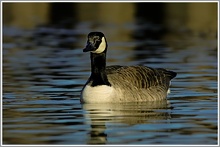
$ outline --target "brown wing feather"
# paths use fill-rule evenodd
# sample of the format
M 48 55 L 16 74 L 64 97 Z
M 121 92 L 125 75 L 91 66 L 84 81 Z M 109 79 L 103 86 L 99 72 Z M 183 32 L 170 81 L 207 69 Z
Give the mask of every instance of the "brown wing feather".
M 126 82 L 129 82 L 129 85 L 132 85 L 138 88 L 148 88 L 152 86 L 156 86 L 160 85 L 166 87 L 167 90 L 169 87 L 170 80 L 176 76 L 176 73 L 171 71 L 168 71 L 164 69 L 160 68 L 156 69 L 148 67 L 142 66 L 109 66 L 106 68 L 106 72 L 108 76 L 110 79 L 109 80 L 113 79 L 117 79 L 113 81 L 117 82 L 115 83 L 120 82 L 122 80 Z M 118 78 L 118 82 L 117 80 Z

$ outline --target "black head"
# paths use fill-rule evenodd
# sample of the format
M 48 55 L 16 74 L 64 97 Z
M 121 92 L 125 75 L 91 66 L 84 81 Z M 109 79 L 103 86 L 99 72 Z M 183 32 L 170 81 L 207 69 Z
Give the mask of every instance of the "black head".
M 87 52 L 89 51 L 93 53 L 103 53 L 101 52 L 105 51 L 106 47 L 107 47 L 107 43 L 104 35 L 102 32 L 90 32 L 88 35 L 87 45 L 86 46 L 83 50 L 83 52 Z

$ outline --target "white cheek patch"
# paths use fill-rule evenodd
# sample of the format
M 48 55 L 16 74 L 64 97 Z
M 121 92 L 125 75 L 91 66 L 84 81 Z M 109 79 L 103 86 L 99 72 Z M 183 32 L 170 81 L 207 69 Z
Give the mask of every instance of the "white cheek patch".
M 106 42 L 104 37 L 102 37 L 102 41 L 98 48 L 99 49 L 94 50 L 96 51 L 90 51 L 93 53 L 102 53 L 106 48 Z

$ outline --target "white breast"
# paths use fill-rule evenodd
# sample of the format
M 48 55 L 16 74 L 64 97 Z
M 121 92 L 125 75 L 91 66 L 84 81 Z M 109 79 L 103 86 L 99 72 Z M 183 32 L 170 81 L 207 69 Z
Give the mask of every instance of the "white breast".
M 115 96 L 115 92 L 113 88 L 109 86 L 105 85 L 103 85 L 92 87 L 88 85 L 86 85 L 82 92 L 81 97 L 82 101 L 86 103 L 99 103 L 112 102 L 116 95 Z

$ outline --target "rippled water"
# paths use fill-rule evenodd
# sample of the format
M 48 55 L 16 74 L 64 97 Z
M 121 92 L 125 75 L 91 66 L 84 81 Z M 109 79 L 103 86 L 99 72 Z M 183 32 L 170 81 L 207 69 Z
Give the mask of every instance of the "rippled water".
M 109 42 L 108 58 L 108 65 L 116 64 L 125 65 L 134 65 L 138 64 L 147 66 L 168 68 L 178 73 L 177 77 L 172 81 L 171 93 L 168 97 L 169 104 L 166 102 L 111 104 L 98 105 L 94 104 L 79 104 L 80 92 L 90 73 L 90 65 L 89 54 L 83 53 L 82 50 L 86 41 L 86 34 L 93 30 L 87 25 L 80 24 L 74 29 L 66 29 L 47 27 L 41 27 L 30 30 L 23 30 L 18 28 L 8 27 L 3 28 L 4 37 L 3 44 L 3 117 L 3 144 L 179 144 L 183 145 L 188 144 L 217 144 L 217 46 L 216 39 L 208 38 L 197 35 L 188 34 L 183 32 L 179 34 L 164 35 L 159 38 L 150 38 L 143 34 L 144 28 L 140 25 L 135 26 L 131 24 L 124 26 L 124 31 L 117 27 L 114 32 L 108 25 L 105 33 Z

